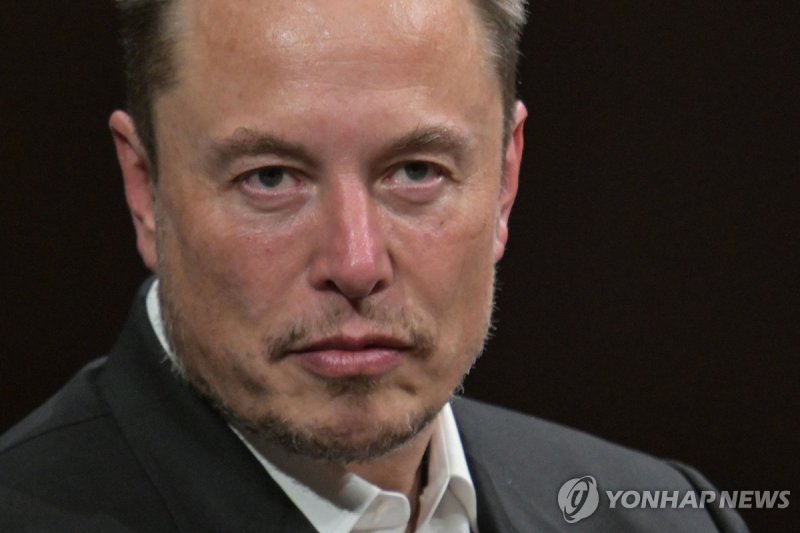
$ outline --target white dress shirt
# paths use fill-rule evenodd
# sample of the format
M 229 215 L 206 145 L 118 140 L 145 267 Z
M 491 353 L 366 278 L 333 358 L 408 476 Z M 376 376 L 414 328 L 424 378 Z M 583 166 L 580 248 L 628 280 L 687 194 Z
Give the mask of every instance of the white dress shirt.
M 391 533 L 404 533 L 410 519 L 411 506 L 405 494 L 384 490 L 339 466 L 326 464 L 290 453 L 276 444 L 242 429 L 230 426 L 269 474 L 318 531 L 325 533 L 372 532 Z M 448 402 L 433 421 L 433 431 L 428 450 L 428 468 L 427 483 L 419 497 L 419 514 L 415 531 L 423 533 L 477 533 L 477 512 L 476 495 L 451 407 Z M 177 364 L 175 355 L 167 341 L 161 315 L 156 280 L 149 290 L 146 302 L 149 319 L 158 338 L 173 364 Z

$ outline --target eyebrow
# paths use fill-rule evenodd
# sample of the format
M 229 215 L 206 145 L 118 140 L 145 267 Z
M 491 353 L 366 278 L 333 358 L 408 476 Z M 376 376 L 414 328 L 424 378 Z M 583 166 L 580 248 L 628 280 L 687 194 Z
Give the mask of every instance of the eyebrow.
M 467 136 L 450 127 L 438 126 L 418 126 L 415 130 L 391 143 L 385 153 L 391 156 L 400 155 L 423 151 L 445 153 L 452 155 L 457 162 L 463 158 L 473 145 L 469 140 Z
M 220 141 L 213 141 L 208 152 L 208 158 L 212 167 L 216 169 L 222 169 L 227 167 L 235 160 L 242 157 L 269 154 L 296 160 L 313 167 L 317 167 L 317 162 L 307 151 L 303 146 L 267 133 L 247 128 L 238 128 L 231 136 Z
M 237 129 L 233 134 L 222 140 L 212 142 L 207 153 L 211 168 L 218 169 L 228 168 L 237 158 L 269 154 L 295 160 L 316 169 L 320 163 L 301 145 L 258 130 L 243 127 Z M 474 143 L 470 142 L 467 136 L 453 128 L 441 125 L 425 126 L 420 125 L 412 131 L 391 142 L 380 151 L 381 158 L 390 158 L 418 152 L 436 152 L 450 154 L 458 163 L 466 155 Z

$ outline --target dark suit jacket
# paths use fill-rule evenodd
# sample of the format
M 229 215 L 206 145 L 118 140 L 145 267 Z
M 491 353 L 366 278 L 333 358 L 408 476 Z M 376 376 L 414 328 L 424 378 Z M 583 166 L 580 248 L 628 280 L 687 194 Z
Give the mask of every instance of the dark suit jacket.
M 119 340 L 108 357 L 96 360 L 83 369 L 53 398 L 0 438 L 0 531 L 41 531 L 110 532 L 123 531 L 308 532 L 314 529 L 207 402 L 175 378 L 146 316 L 143 287 Z M 715 510 L 612 510 L 602 501 L 595 514 L 575 524 L 566 523 L 557 504 L 558 489 L 567 479 L 590 474 L 606 487 L 694 490 L 711 488 L 701 476 L 685 466 L 671 464 L 564 427 L 469 400 L 456 399 L 453 407 L 478 496 L 478 517 L 480 533 L 558 531 L 578 532 L 665 531 L 747 531 L 737 514 Z

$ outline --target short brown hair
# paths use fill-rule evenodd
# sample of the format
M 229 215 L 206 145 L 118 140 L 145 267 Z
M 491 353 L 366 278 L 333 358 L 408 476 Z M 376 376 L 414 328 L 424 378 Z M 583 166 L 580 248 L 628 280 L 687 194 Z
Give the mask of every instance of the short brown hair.
M 132 117 L 140 140 L 145 150 L 153 172 L 157 172 L 157 157 L 153 109 L 153 103 L 158 93 L 168 88 L 175 79 L 175 67 L 173 59 L 176 32 L 171 29 L 170 10 L 174 8 L 175 0 L 115 0 L 120 18 L 121 36 L 125 67 L 128 111 Z M 527 0 L 472 0 L 488 33 L 490 51 L 501 85 L 504 113 L 504 143 L 507 139 L 513 115 L 513 107 L 516 97 L 517 64 L 519 52 L 519 39 L 527 17 L 526 6 Z

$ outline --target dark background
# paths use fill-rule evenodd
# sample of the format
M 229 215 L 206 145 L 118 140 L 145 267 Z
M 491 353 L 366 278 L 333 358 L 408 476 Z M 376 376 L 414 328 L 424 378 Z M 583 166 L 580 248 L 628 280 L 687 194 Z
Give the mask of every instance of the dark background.
M 466 382 L 466 394 L 584 429 L 618 442 L 695 465 L 724 490 L 792 490 L 789 510 L 750 510 L 742 513 L 754 531 L 791 531 L 800 497 L 798 398 L 800 339 L 798 333 L 798 148 L 791 108 L 798 96 L 796 3 L 694 2 L 591 2 L 535 1 L 525 38 L 521 93 L 529 108 L 525 161 L 507 255 L 500 267 L 498 330 L 488 351 Z M 124 101 L 111 0 L 5 2 L 0 13 L 0 246 L 2 250 L 2 331 L 0 345 L 0 430 L 7 428 L 50 395 L 88 360 L 107 351 L 121 326 L 135 290 L 146 274 L 138 258 L 106 123 L 109 113 Z

